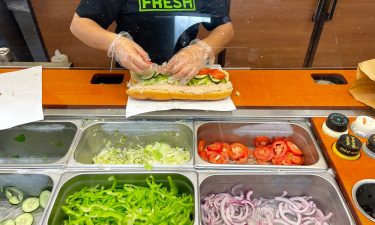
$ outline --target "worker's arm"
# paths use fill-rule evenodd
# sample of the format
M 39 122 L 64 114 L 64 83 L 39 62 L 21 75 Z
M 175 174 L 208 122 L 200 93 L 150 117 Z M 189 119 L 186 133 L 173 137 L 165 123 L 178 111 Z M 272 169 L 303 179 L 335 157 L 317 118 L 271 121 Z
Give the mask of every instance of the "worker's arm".
M 135 72 L 140 73 L 150 68 L 150 62 L 148 55 L 140 46 L 130 39 L 125 37 L 120 37 L 116 34 L 108 31 L 104 29 L 100 26 L 94 21 L 90 19 L 81 17 L 77 14 L 75 14 L 72 21 L 70 28 L 71 32 L 81 41 L 87 45 L 94 48 L 110 52 L 114 50 L 114 55 L 116 59 L 122 66 L 131 70 Z M 113 49 L 110 49 L 112 44 L 115 41 Z
M 76 12 L 71 23 L 70 29 L 74 36 L 87 45 L 93 48 L 106 51 L 108 50 L 111 44 L 115 39 L 117 35 L 104 29 L 100 26 L 94 21 L 90 19 L 86 18 L 81 18 Z
M 195 75 L 199 72 L 198 71 L 208 63 L 213 63 L 215 56 L 228 46 L 232 40 L 234 36 L 234 31 L 232 23 L 228 22 L 215 28 L 207 37 L 197 43 L 188 46 L 182 49 L 169 61 L 167 65 L 166 70 L 176 78 L 182 80 L 188 81 Z
M 214 55 L 216 55 L 226 48 L 234 38 L 234 30 L 233 26 L 231 22 L 227 23 L 219 26 L 212 31 L 207 37 L 203 39 L 204 42 L 213 49 L 214 53 Z

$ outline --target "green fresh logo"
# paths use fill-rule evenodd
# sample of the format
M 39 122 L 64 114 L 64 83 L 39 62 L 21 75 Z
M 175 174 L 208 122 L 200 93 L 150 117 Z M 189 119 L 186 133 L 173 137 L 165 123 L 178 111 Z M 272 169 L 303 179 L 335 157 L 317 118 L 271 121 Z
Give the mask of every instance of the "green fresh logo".
M 195 11 L 196 7 L 195 0 L 139 0 L 139 12 L 162 11 Z

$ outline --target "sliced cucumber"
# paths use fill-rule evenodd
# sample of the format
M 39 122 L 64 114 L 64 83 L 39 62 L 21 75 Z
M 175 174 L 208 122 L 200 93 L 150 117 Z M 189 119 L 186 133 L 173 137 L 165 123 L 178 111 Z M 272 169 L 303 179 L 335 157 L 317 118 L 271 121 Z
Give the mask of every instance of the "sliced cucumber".
M 33 197 L 29 197 L 31 198 L 27 198 L 22 204 L 22 210 L 26 213 L 32 212 L 39 208 L 40 203 L 39 202 L 39 198 Z
M 152 71 L 149 71 L 149 72 L 142 74 L 141 77 L 142 80 L 148 80 L 152 78 L 157 75 L 156 72 Z
M 39 198 L 40 206 L 43 208 L 45 208 L 48 202 L 51 195 L 51 192 L 49 190 L 45 190 L 41 192 Z
M 1 222 L 0 221 L 0 225 L 15 225 L 16 224 L 14 220 L 12 219 L 7 219 L 5 220 Z
M 222 80 L 217 79 L 211 76 L 210 77 L 211 81 L 217 84 L 221 82 Z
M 9 203 L 13 205 L 17 205 L 21 203 L 22 199 L 21 201 L 17 196 L 12 196 L 12 197 L 8 199 Z
M 28 213 L 24 213 L 16 217 L 15 222 L 16 225 L 32 225 L 34 219 L 32 215 L 33 214 Z
M 202 75 L 195 75 L 194 78 L 197 79 L 202 79 L 208 76 L 209 75 L 204 74 Z
M 11 204 L 19 204 L 23 199 L 23 193 L 18 189 L 14 187 L 6 187 L 4 190 L 5 195 L 7 199 L 8 199 Z M 11 199 L 13 200 L 10 200 Z

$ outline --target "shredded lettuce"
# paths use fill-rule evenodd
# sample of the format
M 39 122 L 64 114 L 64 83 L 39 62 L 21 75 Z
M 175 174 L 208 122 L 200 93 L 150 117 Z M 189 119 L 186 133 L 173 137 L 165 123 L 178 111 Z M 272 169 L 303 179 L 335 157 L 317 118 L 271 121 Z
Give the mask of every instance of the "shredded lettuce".
M 123 225 L 159 224 L 168 225 L 188 225 L 193 224 L 194 208 L 193 195 L 185 193 L 180 194 L 178 189 L 172 178 L 168 176 L 169 190 L 161 184 L 156 184 L 153 175 L 146 179 L 146 187 L 129 184 L 120 185 L 113 176 L 108 179 L 113 182 L 111 186 L 107 188 L 102 186 L 86 187 L 71 195 L 66 199 L 62 209 L 66 215 L 63 225 L 102 225 L 106 224 Z
M 97 155 L 93 157 L 93 162 L 96 164 L 140 164 L 144 165 L 146 169 L 151 169 L 153 165 L 158 164 L 177 165 L 182 164 L 190 160 L 191 156 L 191 152 L 183 148 L 177 147 L 173 147 L 166 143 L 162 142 L 156 142 L 143 147 L 139 145 L 133 148 L 117 148 L 112 146 L 111 142 L 108 142 L 102 151 Z

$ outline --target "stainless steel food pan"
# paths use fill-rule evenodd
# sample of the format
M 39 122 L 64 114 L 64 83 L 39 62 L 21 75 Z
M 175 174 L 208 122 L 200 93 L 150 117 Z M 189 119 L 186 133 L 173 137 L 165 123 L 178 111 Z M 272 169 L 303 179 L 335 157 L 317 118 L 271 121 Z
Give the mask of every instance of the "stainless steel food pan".
M 208 194 L 227 192 L 230 191 L 232 187 L 239 184 L 244 184 L 239 188 L 245 191 L 254 190 L 254 198 L 273 198 L 283 193 L 283 191 L 287 191 L 289 196 L 312 196 L 314 201 L 324 214 L 331 212 L 334 214 L 330 220 L 331 221 L 330 225 L 353 225 L 355 223 L 334 179 L 328 172 L 314 173 L 309 173 L 305 172 L 299 173 L 288 172 L 280 173 L 262 172 L 254 173 L 238 172 L 234 173 L 212 172 L 199 173 L 200 195 L 201 202 Z
M 61 166 L 65 164 L 68 158 L 69 150 L 71 147 L 79 125 L 79 121 L 43 121 L 41 122 L 35 122 L 0 131 L 0 167 L 25 167 L 30 168 L 34 167 L 57 166 Z
M 66 217 L 61 208 L 66 198 L 70 195 L 83 188 L 98 185 L 109 186 L 113 183 L 108 181 L 109 176 L 115 176 L 119 184 L 124 183 L 145 186 L 147 186 L 145 179 L 151 175 L 153 175 L 157 183 L 162 183 L 166 186 L 168 186 L 167 176 L 171 176 L 175 182 L 181 194 L 182 193 L 186 193 L 194 195 L 195 213 L 194 220 L 196 225 L 198 222 L 198 217 L 196 216 L 198 212 L 197 205 L 198 204 L 197 199 L 197 174 L 194 172 L 130 172 L 126 173 L 122 172 L 68 172 L 63 174 L 60 180 L 57 191 L 52 199 L 54 205 L 49 208 L 44 224 L 57 225 L 63 224 L 63 221 Z
M 188 150 L 193 153 L 193 139 L 192 123 L 184 123 L 149 121 L 129 121 L 127 122 L 100 122 L 92 124 L 86 128 L 85 128 L 80 137 L 80 139 L 73 153 L 69 159 L 68 167 L 99 169 L 97 168 L 130 168 L 141 169 L 145 166 L 132 164 L 120 165 L 109 164 L 99 165 L 93 164 L 93 157 L 103 150 L 108 141 L 111 141 L 113 147 L 126 148 L 138 145 L 143 146 L 157 142 L 164 142 L 169 144 L 173 147 L 181 147 Z M 152 169 L 159 169 L 186 168 L 193 169 L 193 154 L 188 162 L 180 165 L 154 165 Z
M 0 171 L 0 186 L 5 188 L 6 187 L 15 187 L 20 190 L 23 194 L 25 199 L 31 196 L 34 197 L 38 197 L 42 190 L 50 190 L 53 194 L 55 184 L 57 184 L 60 175 L 52 172 L 40 171 L 35 171 L 24 173 L 20 173 L 20 171 Z M 12 207 L 12 206 L 5 197 L 4 193 L 0 192 L 0 221 L 11 218 L 14 219 L 18 215 L 22 214 L 21 204 Z M 34 225 L 42 224 L 42 222 L 47 210 L 42 209 L 44 208 L 39 207 L 36 211 L 32 212 L 34 219 Z M 46 208 L 48 208 L 50 204 L 48 203 Z
M 303 166 L 280 166 L 268 165 L 246 164 L 213 164 L 205 161 L 197 154 L 195 154 L 195 168 L 218 169 L 250 169 L 273 170 L 327 170 L 327 165 L 317 144 L 307 124 L 302 121 L 297 121 L 295 122 L 195 122 L 195 132 L 197 136 L 194 146 L 197 152 L 197 145 L 199 140 L 204 140 L 208 144 L 218 141 L 223 141 L 231 143 L 239 142 L 253 148 L 254 138 L 258 136 L 276 137 L 283 136 L 290 138 L 296 145 L 300 147 L 303 152 L 305 163 Z

